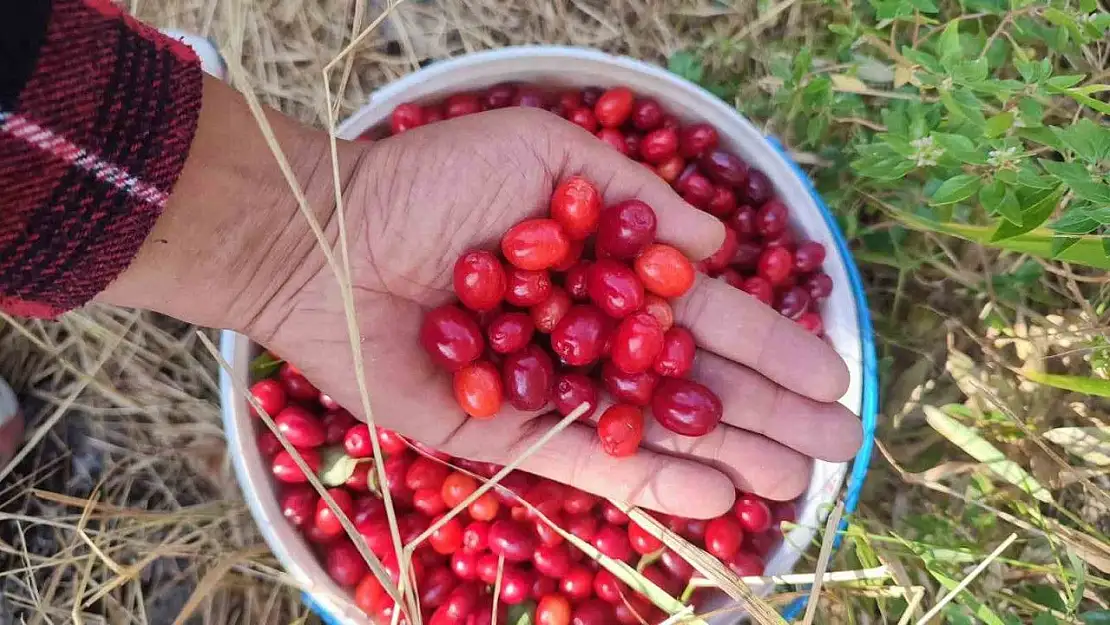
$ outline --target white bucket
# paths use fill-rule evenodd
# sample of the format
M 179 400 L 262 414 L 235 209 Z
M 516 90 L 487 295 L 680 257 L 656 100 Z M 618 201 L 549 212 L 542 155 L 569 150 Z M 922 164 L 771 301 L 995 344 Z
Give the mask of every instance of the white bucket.
M 350 140 L 389 120 L 390 113 L 399 103 L 436 101 L 456 92 L 481 89 L 501 82 L 528 82 L 551 87 L 627 86 L 639 95 L 651 96 L 684 122 L 707 121 L 719 130 L 722 147 L 735 153 L 768 176 L 789 208 L 793 226 L 804 238 L 822 243 L 829 252 L 822 268 L 832 278 L 835 288 L 821 311 L 829 341 L 850 368 L 850 387 L 839 402 L 864 419 L 865 444 L 856 460 L 846 504 L 852 511 L 870 454 L 877 399 L 875 365 L 870 321 L 858 273 L 833 219 L 802 173 L 777 146 L 731 107 L 699 87 L 654 65 L 585 49 L 543 46 L 502 48 L 435 63 L 376 91 L 368 103 L 339 126 L 338 136 Z M 370 622 L 354 604 L 350 594 L 333 583 L 301 537 L 282 517 L 268 468 L 255 444 L 254 426 L 244 401 L 233 392 L 227 372 L 221 372 L 221 396 L 229 449 L 242 488 L 266 541 L 289 573 L 306 588 L 306 599 L 330 624 L 356 625 Z M 849 465 L 817 461 L 808 490 L 799 502 L 797 526 L 767 560 L 766 573 L 773 576 L 790 572 L 813 539 L 832 503 L 840 496 Z M 248 338 L 226 331 L 222 338 L 222 351 L 237 378 L 245 381 L 254 350 Z M 740 615 L 714 619 L 720 625 L 739 621 Z

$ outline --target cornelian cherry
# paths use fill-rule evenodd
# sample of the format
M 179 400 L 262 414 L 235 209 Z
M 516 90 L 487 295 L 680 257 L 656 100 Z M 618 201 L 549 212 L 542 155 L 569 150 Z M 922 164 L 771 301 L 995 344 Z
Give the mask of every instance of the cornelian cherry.
M 587 404 L 588 408 L 578 419 L 585 420 L 592 416 L 598 405 L 598 391 L 596 383 L 587 376 L 577 373 L 563 373 L 556 378 L 553 401 L 557 411 L 564 416 L 568 415 L 582 404 Z
M 282 433 L 292 445 L 300 449 L 316 447 L 323 444 L 326 439 L 326 431 L 320 420 L 308 410 L 298 405 L 290 405 L 277 414 L 274 418 L 278 431 Z
M 695 273 L 693 265 L 683 253 L 672 246 L 657 243 L 648 246 L 635 261 L 635 270 L 645 289 L 656 295 L 666 298 L 677 298 L 685 294 L 694 283 Z
M 501 263 L 495 255 L 485 250 L 473 250 L 466 253 L 457 260 L 454 267 L 453 278 L 454 291 L 464 306 L 474 311 L 485 311 L 494 309 L 504 299 L 507 283 L 505 271 Z
M 632 259 L 654 240 L 657 226 L 657 218 L 653 209 L 644 202 L 632 199 L 623 201 L 601 212 L 598 224 L 596 245 L 599 258 L 606 257 L 621 259 Z
M 696 123 L 683 128 L 680 135 L 680 154 L 685 158 L 693 158 L 716 148 L 719 138 L 717 131 L 713 126 L 705 123 Z
M 493 319 L 486 330 L 488 341 L 492 350 L 501 354 L 511 353 L 522 349 L 530 343 L 534 334 L 535 326 L 530 315 L 518 312 L 507 312 L 499 315 Z
M 644 306 L 640 309 L 654 317 L 664 331 L 665 332 L 671 328 L 674 324 L 674 315 L 673 310 L 668 302 L 664 299 L 656 295 L 650 293 L 645 295 Z
M 723 415 L 721 402 L 713 392 L 701 384 L 689 380 L 674 378 L 663 378 L 657 386 L 651 400 L 652 413 L 656 420 L 667 429 L 680 435 L 697 437 L 705 435 L 717 427 Z
M 543 333 L 551 333 L 560 321 L 572 307 L 572 301 L 570 296 L 563 288 L 555 286 L 546 299 L 530 308 L 530 313 L 536 329 Z
M 664 334 L 662 347 L 653 364 L 653 370 L 661 376 L 680 378 L 687 376 L 692 369 L 696 353 L 696 345 L 693 335 L 686 329 L 676 325 Z
M 663 546 L 662 541 L 634 522 L 629 522 L 627 528 L 628 537 L 631 548 L 641 555 L 647 555 L 660 550 Z
M 536 271 L 548 269 L 560 263 L 569 251 L 570 245 L 569 239 L 558 222 L 552 219 L 530 219 L 519 223 L 508 230 L 502 238 L 501 245 L 502 252 L 509 263 L 523 270 Z
M 495 415 L 501 407 L 503 395 L 500 373 L 496 366 L 487 361 L 477 361 L 455 372 L 453 381 L 455 398 L 459 405 L 469 416 L 480 419 L 486 419 Z
M 338 514 L 330 508 L 324 498 L 319 498 L 316 505 L 314 520 L 317 532 L 326 537 L 337 536 L 344 531 Z M 344 517 L 349 517 L 353 509 L 354 503 L 350 493 L 345 488 L 332 488 L 327 491 L 334 501 L 338 509 Z
M 449 508 L 453 508 L 457 506 L 468 497 L 477 489 L 478 485 L 477 481 L 472 477 L 463 473 L 455 472 L 448 475 L 445 479 L 441 488 L 441 495 L 445 503 Z
M 540 303 L 548 297 L 553 287 L 550 276 L 547 271 L 531 271 L 510 267 L 507 272 L 507 287 L 504 300 L 509 304 L 520 307 L 529 307 Z
M 484 341 L 481 330 L 474 318 L 456 306 L 444 305 L 429 311 L 424 317 L 419 336 L 421 345 L 437 365 L 449 371 L 455 371 L 472 362 L 480 356 L 484 347 Z
M 601 377 L 605 388 L 616 401 L 637 406 L 645 406 L 649 404 L 659 380 L 659 375 L 652 371 L 646 371 L 634 374 L 626 374 L 610 361 L 603 363 Z
M 573 240 L 584 239 L 595 231 L 601 212 L 601 197 L 597 188 L 588 180 L 580 176 L 571 176 L 557 186 L 551 198 L 550 209 L 551 217 L 560 224 L 568 237 Z
M 616 87 L 604 92 L 598 99 L 594 107 L 594 113 L 599 123 L 605 128 L 618 128 L 628 119 L 632 112 L 635 97 L 631 90 L 626 87 Z
M 770 509 L 762 499 L 755 495 L 748 493 L 738 495 L 733 507 L 733 513 L 738 520 L 741 527 L 746 531 L 752 533 L 760 533 L 766 531 L 771 527 L 772 517 Z
M 640 141 L 639 152 L 643 161 L 655 165 L 662 164 L 677 154 L 679 145 L 679 135 L 675 129 L 667 128 L 660 128 L 647 133 Z
M 639 309 L 644 303 L 644 287 L 632 269 L 618 261 L 610 259 L 600 259 L 590 266 L 587 273 L 587 289 L 591 299 L 601 311 L 613 318 L 620 319 Z
M 503 386 L 504 392 L 510 404 L 519 410 L 533 411 L 541 409 L 551 398 L 555 375 L 554 364 L 546 352 L 538 346 L 533 344 L 506 356 L 502 364 Z
M 622 320 L 617 327 L 613 337 L 610 358 L 612 363 L 623 372 L 629 374 L 641 373 L 650 369 L 661 351 L 664 343 L 664 332 L 654 317 L 645 312 L 636 312 Z
M 773 286 L 780 286 L 786 283 L 793 271 L 793 255 L 786 247 L 769 247 L 763 251 L 759 258 L 757 267 L 758 275 L 766 280 Z
M 556 355 L 565 363 L 572 366 L 581 366 L 591 364 L 601 357 L 604 343 L 611 330 L 611 320 L 597 307 L 590 305 L 578 305 L 571 308 L 562 318 L 551 334 L 551 346 Z
M 641 410 L 635 406 L 624 404 L 617 404 L 607 409 L 598 420 L 597 429 L 602 449 L 608 454 L 615 457 L 623 457 L 633 455 L 638 448 L 643 435 L 644 419 Z
M 391 133 L 395 135 L 425 124 L 425 119 L 424 111 L 419 105 L 411 103 L 404 103 L 399 105 L 392 111 L 390 119 Z
M 744 536 L 743 529 L 735 517 L 722 516 L 708 521 L 705 532 L 705 545 L 708 552 L 718 558 L 726 561 L 730 558 L 740 549 Z
M 286 393 L 281 383 L 275 379 L 267 379 L 256 382 L 250 389 L 250 393 L 262 408 L 271 418 L 275 416 L 284 409 L 287 404 L 287 398 Z M 252 405 L 251 410 L 252 415 L 256 413 Z

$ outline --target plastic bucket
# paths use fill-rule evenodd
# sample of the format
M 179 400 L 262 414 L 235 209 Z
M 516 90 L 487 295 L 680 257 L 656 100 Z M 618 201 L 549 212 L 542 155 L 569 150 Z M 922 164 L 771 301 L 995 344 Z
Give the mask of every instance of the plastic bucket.
M 802 171 L 786 155 L 776 140 L 766 137 L 735 110 L 705 90 L 658 67 L 635 60 L 577 48 L 540 46 L 504 48 L 435 63 L 376 91 L 368 103 L 339 126 L 339 137 L 350 140 L 388 121 L 392 109 L 401 103 L 437 100 L 457 91 L 476 90 L 501 82 L 530 82 L 552 87 L 627 86 L 638 94 L 652 97 L 685 122 L 706 121 L 720 132 L 721 144 L 767 174 L 791 212 L 792 225 L 806 239 L 819 241 L 830 251 L 823 267 L 835 285 L 822 310 L 828 340 L 850 367 L 850 389 L 839 401 L 863 419 L 865 443 L 852 466 L 845 499 L 848 512 L 854 509 L 870 457 L 877 406 L 877 381 L 871 324 L 860 277 L 834 219 Z M 281 515 L 267 467 L 254 443 L 253 425 L 244 401 L 232 391 L 228 372 L 221 372 L 221 396 L 229 448 L 241 486 L 268 544 L 287 570 L 306 590 L 306 600 L 331 624 L 354 625 L 368 622 L 346 591 L 333 584 L 308 547 Z M 850 465 L 817 461 L 808 490 L 799 501 L 797 526 L 767 560 L 767 575 L 789 573 L 813 539 L 833 503 L 840 497 Z M 247 338 L 228 331 L 222 336 L 222 351 L 236 377 L 246 379 L 254 348 Z M 733 623 L 743 618 L 734 614 L 715 623 Z

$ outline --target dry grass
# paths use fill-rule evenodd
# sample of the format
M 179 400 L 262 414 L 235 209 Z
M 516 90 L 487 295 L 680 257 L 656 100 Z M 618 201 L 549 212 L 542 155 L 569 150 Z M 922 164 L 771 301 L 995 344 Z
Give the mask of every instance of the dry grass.
M 94 307 L 51 324 L 0 318 L 0 371 L 22 394 L 37 442 L 0 485 L 0 623 L 290 623 L 307 614 L 259 537 L 226 461 L 217 403 L 216 364 L 197 341 L 194 328 L 157 315 Z M 1110 564 L 1104 539 L 1110 528 L 1107 470 L 1075 461 L 1042 436 L 1051 427 L 1105 425 L 1110 419 L 1107 404 L 1030 383 L 1017 372 L 1025 368 L 1058 372 L 1091 369 L 1092 345 L 1106 338 L 1105 311 L 1091 307 L 1092 292 L 1105 294 L 1106 282 L 1053 266 L 1037 284 L 1053 297 L 1055 316 L 1024 307 L 999 313 L 979 286 L 986 276 L 1011 274 L 1015 260 L 941 239 L 943 254 L 907 273 L 871 265 L 868 278 L 889 369 L 881 439 L 885 458 L 876 460 L 850 539 L 857 555 L 837 555 L 829 570 L 874 566 L 858 555 L 865 546 L 899 585 L 827 585 L 816 622 L 886 622 L 884 609 L 910 602 L 900 622 L 914 622 L 950 594 L 917 560 L 938 541 L 921 535 L 919 516 L 957 519 L 954 530 L 971 546 L 966 573 L 975 573 L 975 597 L 1001 605 L 1023 605 L 1004 582 L 1034 575 L 1074 583 L 1067 553 L 1091 568 L 1092 576 L 1079 591 L 1091 605 L 1105 607 L 1106 587 L 1095 575 Z M 338 105 L 340 118 L 359 106 L 375 88 L 429 60 L 516 43 L 583 44 L 659 62 L 678 49 L 702 46 L 713 68 L 743 66 L 765 38 L 810 37 L 800 2 L 720 4 L 701 0 L 535 2 L 408 0 L 353 54 L 351 80 Z M 349 42 L 355 2 L 344 0 L 130 0 L 132 11 L 151 24 L 207 34 L 242 65 L 259 99 L 309 123 L 325 126 L 327 109 L 321 71 Z M 1051 491 L 1057 503 L 1031 521 L 1011 508 L 1013 488 L 981 493 L 983 465 L 953 451 L 927 420 L 923 407 L 965 401 L 978 411 L 980 428 Z M 1017 532 L 1021 554 L 977 568 L 1010 532 Z M 995 520 L 989 529 L 973 523 L 984 508 Z M 381 7 L 371 3 L 365 21 L 375 18 Z M 782 593 L 776 604 L 801 593 Z

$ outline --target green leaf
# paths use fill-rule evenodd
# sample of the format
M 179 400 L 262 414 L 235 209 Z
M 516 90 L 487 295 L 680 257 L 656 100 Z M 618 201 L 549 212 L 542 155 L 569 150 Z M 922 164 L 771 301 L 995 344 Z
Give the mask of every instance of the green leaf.
M 335 487 L 343 485 L 354 473 L 356 468 L 360 461 L 347 455 L 342 445 L 329 446 L 322 449 L 319 476 L 321 482 L 328 487 Z M 367 476 L 373 480 L 373 473 Z M 372 483 L 371 490 L 376 489 Z
M 530 600 L 513 605 L 508 608 L 507 625 L 533 625 L 533 615 L 535 612 L 536 604 Z
M 1074 207 L 1051 225 L 1051 229 L 1057 233 L 1063 235 L 1082 235 L 1090 233 L 1096 230 L 1099 226 L 1098 222 L 1092 219 L 1077 207 Z
M 1078 197 L 1099 204 L 1110 205 L 1110 185 L 1103 184 L 1094 180 L 1092 174 L 1081 164 L 1074 162 L 1062 162 L 1045 159 L 1039 159 L 1039 163 L 1050 173 L 1069 186 Z
M 1053 503 L 1052 494 L 1018 464 L 1006 458 L 1004 454 L 982 437 L 973 429 L 965 425 L 933 406 L 923 406 L 926 419 L 935 430 L 966 453 L 985 465 L 992 472 L 1042 502 Z
M 1024 167 L 1018 171 L 1016 177 L 1016 184 L 1034 189 L 1051 189 L 1056 186 L 1056 182 L 1049 178 L 1036 173 L 1031 169 Z
M 1110 398 L 1110 381 L 1099 378 L 1069 375 L 1049 374 L 1028 370 L 1021 372 L 1023 376 L 1036 383 L 1061 389 L 1102 397 Z
M 1056 259 L 1062 254 L 1080 241 L 1080 238 L 1073 236 L 1058 235 L 1053 237 L 1051 244 L 1051 254 L 1050 258 Z
M 1057 625 L 1058 621 L 1054 615 L 1050 612 L 1045 611 L 1038 614 L 1033 618 L 1032 625 Z
M 264 352 L 250 361 L 249 370 L 251 379 L 255 381 L 271 377 L 276 373 L 284 361 L 273 356 L 268 352 Z
M 700 59 L 690 52 L 684 51 L 677 51 L 668 60 L 668 70 L 694 83 L 700 83 L 704 77 L 704 67 Z
M 954 61 L 962 57 L 962 49 L 960 44 L 959 27 L 959 22 L 955 20 L 949 22 L 939 38 L 937 42 L 937 51 L 940 55 L 941 62 L 945 64 L 946 68 Z
M 981 150 L 976 149 L 974 143 L 968 138 L 962 135 L 942 133 L 933 133 L 933 138 L 940 146 L 944 148 L 946 155 L 949 155 L 965 163 L 976 164 L 985 164 L 988 160 Z
M 1085 75 L 1062 75 L 1049 78 L 1046 82 L 1049 86 L 1059 90 L 1064 90 L 1082 82 L 1085 79 Z
M 1022 226 L 1022 213 L 1020 205 L 1014 191 L 999 180 L 993 182 L 981 188 L 979 194 L 980 202 L 990 213 L 999 215 L 1017 226 Z
M 980 178 L 974 175 L 962 174 L 953 177 L 944 182 L 933 195 L 929 203 L 935 205 L 944 205 L 960 202 L 972 196 L 978 189 L 980 185 Z
M 942 104 L 958 119 L 977 128 L 985 126 L 985 118 L 982 112 L 983 108 L 983 103 L 971 93 L 965 90 L 941 92 L 940 97 Z
M 1022 207 L 1022 222 L 1020 226 L 1007 221 L 1000 223 L 991 238 L 991 242 L 998 242 L 1027 233 L 1040 226 L 1052 215 L 1065 191 L 1064 187 L 1058 186 L 1051 189 L 1036 189 L 1018 193 L 1019 202 Z
M 1012 127 L 1014 120 L 1014 113 L 1007 111 L 994 116 L 987 120 L 984 128 L 984 132 L 987 137 L 992 138 L 998 137 L 1006 133 Z
M 987 625 L 1005 625 L 1004 621 L 986 605 L 981 603 L 969 592 L 965 590 L 955 599 L 956 603 L 966 606 L 978 619 Z M 959 584 L 957 581 L 936 570 L 932 565 L 926 569 L 947 591 L 954 591 Z

